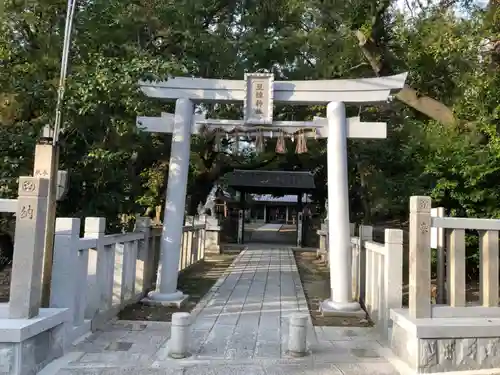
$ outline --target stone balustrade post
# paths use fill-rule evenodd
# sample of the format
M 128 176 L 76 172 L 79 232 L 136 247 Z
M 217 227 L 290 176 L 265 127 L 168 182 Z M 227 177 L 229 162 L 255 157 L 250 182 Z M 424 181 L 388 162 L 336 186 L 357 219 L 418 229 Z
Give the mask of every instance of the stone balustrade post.
M 148 217 L 137 217 L 134 231 L 144 233 L 144 240 L 140 241 L 139 246 L 139 259 L 141 259 L 143 263 L 142 286 L 142 292 L 146 293 L 151 290 L 153 286 L 155 270 L 154 257 L 154 249 L 153 242 L 155 241 L 150 241 L 151 231 L 151 219 Z
M 299 212 L 297 216 L 297 247 L 302 247 L 303 233 L 303 213 L 301 212 Z
M 498 231 L 482 231 L 480 234 L 480 281 L 481 304 L 486 307 L 497 307 L 499 300 L 498 296 L 499 284 L 498 276 L 499 274 L 499 235 Z
M 135 297 L 135 292 L 136 270 L 138 250 L 138 241 L 128 241 L 123 244 L 123 258 L 122 273 L 121 290 L 120 294 L 121 298 L 120 302 L 122 303 L 130 301 Z
M 201 248 L 200 259 L 203 259 L 205 256 L 206 249 L 207 247 L 206 243 L 207 239 L 207 221 L 205 217 L 203 224 L 203 227 L 201 231 L 201 240 L 200 238 Z M 219 245 L 219 253 L 220 251 L 220 242 Z
M 366 302 L 366 280 L 370 280 L 371 267 L 368 267 L 368 263 L 367 254 L 364 244 L 365 241 L 373 241 L 373 227 L 366 225 L 359 225 L 359 271 L 357 283 L 357 296 Z
M 38 315 L 41 301 L 42 276 L 47 209 L 47 204 L 49 189 L 49 182 L 46 178 L 20 177 L 19 182 L 15 233 L 13 262 L 10 288 L 9 317 L 13 319 L 29 319 Z
M 89 319 L 93 319 L 98 312 L 105 307 L 102 305 L 103 295 L 103 291 L 105 288 L 107 278 L 106 271 L 106 250 L 102 242 L 105 233 L 106 219 L 97 217 L 88 217 L 85 219 L 84 230 L 84 238 L 96 238 L 96 247 L 93 249 L 89 249 L 88 277 L 87 306 L 85 310 L 85 318 Z
M 355 234 L 356 224 L 354 223 L 350 223 L 350 235 L 351 237 L 355 236 Z
M 78 293 L 78 289 L 82 288 L 75 274 L 78 267 L 78 252 L 76 249 L 79 239 L 80 219 L 76 218 L 56 218 L 56 226 L 54 244 L 53 272 L 51 282 L 50 307 L 59 308 L 68 308 L 71 312 L 73 325 L 78 325 L 77 303 Z
M 355 234 L 356 224 L 354 223 L 350 223 L 350 238 L 351 244 L 352 262 L 351 266 L 352 270 L 351 275 L 352 286 L 351 288 L 352 296 L 354 300 L 359 300 L 359 297 L 357 293 L 357 281 L 359 278 L 359 271 L 360 273 L 359 264 L 360 252 L 359 245 L 358 241 L 358 245 L 354 245 L 352 241 Z
M 326 233 L 325 233 L 322 231 L 318 231 L 319 241 L 319 250 L 320 250 L 324 252 L 328 251 L 327 250 L 326 241 Z
M 238 240 L 238 244 L 243 244 L 244 240 L 244 210 L 239 210 L 238 213 L 238 237 L 237 235 Z
M 384 278 L 384 286 L 383 284 L 384 295 L 383 299 L 384 303 L 384 311 L 380 315 L 383 326 L 381 332 L 387 339 L 390 316 L 390 309 L 402 307 L 402 295 L 403 273 L 403 231 L 399 229 L 385 229 Z
M 449 231 L 448 241 L 447 264 L 447 277 L 448 303 L 454 307 L 461 307 L 466 306 L 466 254 L 465 233 L 465 229 L 453 229 Z
M 437 251 L 437 278 L 436 276 L 437 284 L 437 303 L 444 304 L 446 300 L 445 277 L 446 262 L 445 251 L 445 228 L 431 228 L 431 246 L 433 236 L 435 236 L 436 242 L 435 246 Z M 431 216 L 440 217 L 445 217 L 445 211 L 444 207 L 439 207 L 431 210 Z
M 431 198 L 424 196 L 412 196 L 410 199 L 410 220 L 409 229 L 410 233 L 409 246 L 409 313 L 411 318 L 431 318 L 431 302 L 430 298 L 431 278 L 431 256 L 430 239 L 431 217 Z

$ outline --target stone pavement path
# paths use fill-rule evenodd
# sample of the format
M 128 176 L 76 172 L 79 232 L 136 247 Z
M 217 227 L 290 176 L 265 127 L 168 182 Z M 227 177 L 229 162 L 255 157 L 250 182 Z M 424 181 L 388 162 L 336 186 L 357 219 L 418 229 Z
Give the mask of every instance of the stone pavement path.
M 283 224 L 266 223 L 253 230 L 258 231 L 265 231 L 278 232 L 283 226 Z
M 306 301 L 292 252 L 288 250 L 277 250 L 269 251 L 257 250 L 247 251 L 241 253 L 232 267 L 231 272 L 199 313 L 193 326 L 195 353 L 200 358 L 240 359 L 263 358 L 280 358 L 286 350 L 284 340 L 287 336 L 287 319 L 291 313 L 299 311 L 308 313 Z
M 308 344 L 311 351 L 310 355 L 297 359 L 288 357 L 286 353 L 286 342 L 288 331 L 288 317 L 295 311 L 307 312 L 307 305 L 292 251 L 288 249 L 245 250 L 235 259 L 234 263 L 193 311 L 192 340 L 192 356 L 181 361 L 168 358 L 168 340 L 170 333 L 170 323 L 116 321 L 111 323 L 101 331 L 94 333 L 81 342 L 73 346 L 71 352 L 42 371 L 41 375 L 56 375 L 163 374 L 211 374 L 215 375 L 236 374 L 248 375 L 343 374 L 395 374 L 399 373 L 378 353 L 383 348 L 369 328 L 326 327 L 309 327 Z
M 248 241 L 252 243 L 267 244 L 282 244 L 282 247 L 295 245 L 296 243 L 297 229 L 295 225 L 274 224 L 270 223 L 262 224 L 250 223 L 245 225 L 244 231 L 249 235 Z

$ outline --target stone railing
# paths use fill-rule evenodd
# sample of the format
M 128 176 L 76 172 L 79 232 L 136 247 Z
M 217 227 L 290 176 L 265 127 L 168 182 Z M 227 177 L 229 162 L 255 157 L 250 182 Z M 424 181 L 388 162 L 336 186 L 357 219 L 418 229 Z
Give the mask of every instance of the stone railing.
M 33 364 L 32 371 L 39 371 L 45 364 L 64 354 L 65 348 L 76 339 L 96 328 L 115 316 L 125 306 L 139 301 L 155 284 L 160 256 L 161 227 L 151 227 L 150 218 L 137 218 L 135 232 L 119 234 L 105 234 L 106 219 L 102 218 L 85 218 L 84 233 L 80 238 L 80 219 L 70 218 L 57 218 L 56 223 L 51 288 L 50 308 L 41 308 L 30 316 L 24 311 L 31 311 L 24 301 L 24 289 L 31 290 L 34 279 L 27 274 L 21 275 L 23 267 L 15 258 L 13 270 L 14 281 L 19 287 L 11 286 L 11 304 L 0 304 L 0 332 L 4 333 L 0 339 L 0 346 L 5 345 L 11 351 L 5 352 L 0 351 L 0 361 L 7 360 L 11 363 L 21 362 Z M 179 270 L 184 269 L 204 258 L 208 243 L 214 250 L 215 244 L 209 242 L 205 222 L 183 226 Z M 34 360 L 29 353 L 14 349 L 21 345 L 33 345 L 45 353 Z M 27 254 L 23 254 L 22 247 L 24 236 L 18 231 L 16 235 L 16 258 L 25 258 Z M 34 221 L 44 224 L 45 215 L 33 214 Z M 15 367 L 6 372 L 10 375 L 22 374 Z M 24 313 L 27 319 L 9 319 L 15 313 L 17 317 Z M 25 286 L 15 279 L 25 280 Z M 43 226 L 37 231 L 43 233 Z M 216 228 L 212 227 L 213 231 L 217 233 Z M 21 203 L 26 204 L 24 198 Z
M 151 227 L 149 218 L 137 218 L 135 232 L 109 235 L 105 233 L 105 218 L 86 218 L 82 237 L 80 231 L 80 219 L 62 218 L 56 219 L 50 301 L 50 308 L 41 307 L 42 271 L 47 214 L 48 180 L 44 178 L 19 177 L 18 200 L 0 200 L 0 212 L 15 212 L 16 216 L 14 246 L 9 303 L 0 303 L 0 366 L 2 374 L 15 375 L 38 372 L 49 362 L 62 356 L 73 340 L 116 315 L 122 307 L 137 301 L 155 285 L 159 260 L 162 228 Z M 219 226 L 215 220 L 196 218 L 184 226 L 179 271 L 201 260 L 207 252 L 219 252 Z M 22 348 L 35 348 L 28 351 Z
M 17 199 L 0 199 L 0 213 L 15 213 L 17 209 Z
M 130 233 L 106 235 L 105 230 L 106 222 L 104 218 L 86 218 L 83 237 L 80 237 L 80 219 L 70 218 L 57 218 L 56 227 L 51 292 L 51 308 L 68 308 L 72 314 L 72 327 L 68 339 L 72 341 L 116 315 L 124 306 L 137 302 L 153 287 L 156 277 L 162 228 L 151 228 L 150 218 L 137 218 L 135 231 Z M 205 253 L 205 224 L 184 225 L 183 232 L 179 270 L 186 268 L 202 259 Z
M 427 197 L 416 197 L 411 197 L 410 206 L 409 281 L 409 309 L 391 309 L 391 316 L 393 323 L 391 346 L 393 353 L 409 366 L 412 371 L 431 373 L 436 372 L 498 368 L 500 364 L 497 353 L 500 340 L 500 313 L 498 293 L 499 289 L 499 240 L 500 220 L 486 219 L 442 217 L 431 215 L 431 199 Z M 447 244 L 446 265 L 446 283 L 448 305 L 431 305 L 431 231 L 434 227 L 444 231 Z M 480 244 L 480 305 L 469 304 L 466 297 L 466 253 L 465 230 L 475 230 L 479 232 Z
M 319 246 L 317 251 L 317 255 L 319 259 L 327 263 L 329 262 L 328 249 L 329 244 L 328 237 L 328 221 L 326 221 L 321 224 L 320 230 L 319 228 L 316 233 L 319 237 Z M 350 223 L 350 235 L 354 237 L 355 229 L 355 223 Z
M 136 232 L 110 235 L 105 234 L 106 219 L 102 218 L 86 218 L 85 223 L 84 236 L 80 238 L 80 218 L 58 218 L 56 221 L 50 307 L 67 308 L 71 311 L 73 328 L 68 337 L 70 342 L 89 331 L 92 325 L 109 319 L 118 313 L 121 308 L 130 303 L 136 302 L 152 285 L 153 259 L 152 247 L 149 246 L 150 234 L 149 219 L 143 218 L 138 219 Z
M 365 225 L 358 226 L 358 236 L 355 236 L 356 230 L 355 224 L 350 223 L 352 254 L 352 285 L 353 299 L 361 301 L 371 319 L 375 324 L 378 331 L 384 339 L 388 340 L 388 330 L 390 326 L 390 309 L 402 307 L 403 269 L 403 231 L 398 229 L 386 229 L 384 233 L 384 243 L 373 242 L 373 227 Z M 325 262 L 329 262 L 327 222 L 318 231 L 320 246 L 317 252 L 318 257 Z
M 403 231 L 398 229 L 386 229 L 384 243 L 373 242 L 373 227 L 361 225 L 359 229 L 359 236 L 351 237 L 352 251 L 352 278 L 354 298 L 360 300 L 377 329 L 384 339 L 388 339 L 388 330 L 390 326 L 390 309 L 402 306 Z
M 179 263 L 179 271 L 184 269 L 204 258 L 206 246 L 206 225 L 204 224 L 197 223 L 192 225 L 187 225 L 183 227 L 182 245 L 181 255 Z

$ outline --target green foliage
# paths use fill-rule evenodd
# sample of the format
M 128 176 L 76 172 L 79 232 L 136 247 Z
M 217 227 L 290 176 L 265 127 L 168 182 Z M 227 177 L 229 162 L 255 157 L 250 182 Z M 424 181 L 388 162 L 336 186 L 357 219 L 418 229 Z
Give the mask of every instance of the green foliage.
M 142 214 L 163 203 L 168 169 L 171 137 L 163 135 L 151 135 L 136 131 L 136 115 L 158 115 L 163 111 L 173 112 L 173 103 L 163 103 L 146 98 L 138 89 L 137 80 L 165 79 L 169 74 L 241 79 L 246 71 L 271 70 L 279 80 L 373 77 L 373 70 L 352 30 L 357 30 L 376 39 L 393 71 L 410 71 L 409 84 L 422 95 L 427 95 L 449 106 L 460 120 L 455 126 L 443 125 L 398 102 L 375 106 L 349 107 L 348 113 L 373 121 L 388 121 L 390 134 L 386 140 L 352 140 L 349 145 L 349 166 L 352 218 L 366 222 L 389 219 L 406 220 L 409 195 L 432 194 L 436 204 L 448 207 L 454 215 L 500 217 L 498 181 L 499 177 L 500 141 L 497 131 L 500 121 L 498 59 L 490 42 L 498 39 L 498 10 L 493 6 L 483 10 L 468 3 L 463 4 L 461 16 L 447 8 L 432 5 L 414 12 L 400 12 L 392 1 L 343 1 L 291 0 L 240 2 L 201 0 L 162 1 L 158 0 L 95 0 L 81 2 L 75 18 L 71 58 L 64 106 L 61 145 L 61 167 L 70 170 L 70 188 L 68 198 L 58 205 L 59 215 L 101 215 L 118 220 L 120 214 Z M 53 121 L 66 8 L 64 1 L 35 0 L 21 3 L 6 3 L 0 29 L 0 195 L 15 196 L 17 176 L 31 173 L 34 147 L 42 126 Z M 309 153 L 297 155 L 290 140 L 286 155 L 275 155 L 275 140 L 269 140 L 265 152 L 257 156 L 250 147 L 237 156 L 231 152 L 231 144 L 225 144 L 222 150 L 216 151 L 213 133 L 193 137 L 188 189 L 189 211 L 193 212 L 200 201 L 204 201 L 214 182 L 234 168 L 258 168 L 313 171 L 318 189 L 313 197 L 322 205 L 326 196 L 326 141 L 308 140 Z M 324 107 L 280 106 L 275 107 L 275 118 L 279 120 L 306 120 L 325 113 Z M 199 109 L 216 118 L 241 118 L 241 106 L 203 103 Z

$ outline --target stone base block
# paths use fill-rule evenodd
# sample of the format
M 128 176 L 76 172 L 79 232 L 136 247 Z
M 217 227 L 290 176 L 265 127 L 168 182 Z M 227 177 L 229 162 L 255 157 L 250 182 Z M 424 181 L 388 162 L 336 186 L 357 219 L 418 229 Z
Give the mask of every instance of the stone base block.
M 65 349 L 69 344 L 66 340 L 71 317 L 70 311 L 66 309 L 58 309 L 54 308 L 40 309 L 38 317 L 30 319 L 8 319 L 8 304 L 0 304 L 0 375 L 33 375 L 37 373 L 53 360 L 63 356 Z
M 142 299 L 141 302 L 142 303 L 146 305 L 153 306 L 178 307 L 176 308 L 178 308 L 182 307 L 187 301 L 189 297 L 190 296 L 184 294 L 175 299 L 167 300 L 158 299 L 154 299 L 149 296 Z
M 432 312 L 432 318 L 418 319 L 409 318 L 408 309 L 397 309 L 391 310 L 391 317 L 393 324 L 390 340 L 390 347 L 394 356 L 407 365 L 411 371 L 418 373 L 429 373 L 494 369 L 500 368 L 500 313 L 498 308 L 464 307 L 434 306 Z
M 67 337 L 68 343 L 72 343 L 76 340 L 77 340 L 91 332 L 92 324 L 93 323 L 89 320 L 85 320 L 83 324 L 77 327 L 73 326 L 69 333 Z
M 333 303 L 329 299 L 320 303 L 320 310 L 323 316 L 344 317 L 356 317 L 361 319 L 366 318 L 366 313 L 359 305 L 359 303 L 355 302 L 352 303 L 353 306 L 357 306 L 359 308 L 352 308 L 352 306 L 347 306 L 347 308 L 340 308 Z M 351 305 L 351 303 L 348 304 Z

